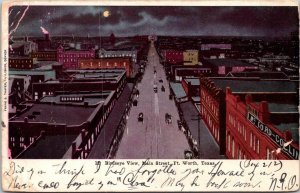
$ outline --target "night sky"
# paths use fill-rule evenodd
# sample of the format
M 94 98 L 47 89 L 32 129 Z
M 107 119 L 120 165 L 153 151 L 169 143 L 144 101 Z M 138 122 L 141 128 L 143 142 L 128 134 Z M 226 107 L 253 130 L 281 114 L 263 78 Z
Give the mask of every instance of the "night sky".
M 25 14 L 16 31 L 12 33 L 12 36 L 42 36 L 41 26 L 45 28 L 53 36 L 66 35 L 85 36 L 88 34 L 91 36 L 106 36 L 113 32 L 117 36 L 126 36 L 151 34 L 162 35 L 211 35 L 234 36 L 264 36 L 275 37 L 288 36 L 292 32 L 298 30 L 298 16 L 297 7 L 146 7 L 142 6 L 138 7 L 116 7 L 66 6 L 62 7 L 56 6 L 30 6 Z M 22 16 L 27 7 L 26 6 L 20 7 L 10 7 L 9 25 L 11 30 L 16 28 L 18 21 Z M 110 15 L 107 17 L 102 16 L 104 11 L 109 11 Z

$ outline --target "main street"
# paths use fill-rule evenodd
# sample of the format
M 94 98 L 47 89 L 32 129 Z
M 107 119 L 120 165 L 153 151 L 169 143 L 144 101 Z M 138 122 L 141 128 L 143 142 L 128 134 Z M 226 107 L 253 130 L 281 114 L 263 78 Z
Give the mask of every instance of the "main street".
M 137 84 L 137 87 L 140 93 L 137 99 L 138 103 L 137 106 L 132 106 L 128 119 L 125 132 L 115 158 L 122 159 L 141 159 L 145 158 L 160 159 L 180 159 L 184 158 L 184 150 L 189 149 L 189 145 L 185 136 L 178 128 L 177 120 L 179 120 L 178 112 L 174 100 L 169 100 L 170 91 L 169 86 L 163 67 L 159 62 L 159 57 L 154 46 L 153 42 L 151 42 L 148 57 L 148 63 L 141 83 Z M 165 122 L 165 113 L 171 114 L 172 118 L 172 123 L 168 124 Z M 139 122 L 138 119 L 139 113 L 143 113 L 144 118 L 143 122 Z M 157 85 L 157 93 L 154 92 L 154 85 Z M 165 93 L 160 89 L 163 85 L 165 88 Z

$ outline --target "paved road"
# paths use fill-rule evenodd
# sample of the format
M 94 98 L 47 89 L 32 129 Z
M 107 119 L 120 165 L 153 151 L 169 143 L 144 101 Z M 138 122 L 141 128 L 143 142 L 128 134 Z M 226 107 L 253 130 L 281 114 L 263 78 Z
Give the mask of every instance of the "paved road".
M 148 55 L 148 64 L 141 82 L 137 85 L 140 92 L 138 99 L 138 106 L 133 106 L 130 112 L 127 123 L 127 127 L 117 153 L 116 158 L 121 159 L 141 159 L 145 158 L 160 159 L 183 159 L 184 155 L 183 153 L 185 149 L 190 149 L 186 138 L 182 132 L 178 130 L 177 120 L 180 120 L 174 100 L 169 100 L 169 87 L 163 67 L 159 62 L 159 58 L 153 43 L 151 43 Z M 168 113 L 172 115 L 172 124 L 166 124 L 165 119 L 165 113 Z M 144 115 L 144 122 L 138 122 L 138 115 L 141 111 Z M 154 94 L 153 85 L 157 84 L 158 88 L 158 92 Z M 162 84 L 165 88 L 165 92 L 160 91 Z M 163 83 L 159 83 L 159 79 L 163 79 Z M 154 72 L 156 69 L 156 75 Z

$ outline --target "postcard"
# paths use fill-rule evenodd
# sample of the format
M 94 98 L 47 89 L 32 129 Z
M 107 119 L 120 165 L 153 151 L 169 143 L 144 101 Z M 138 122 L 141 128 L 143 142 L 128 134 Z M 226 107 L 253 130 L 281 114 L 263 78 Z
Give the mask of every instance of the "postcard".
M 82 1 L 6 0 L 2 3 L 1 50 L 1 98 L 2 158 L 2 191 L 38 192 L 141 192 L 178 192 L 182 191 L 205 192 L 275 191 L 288 192 L 299 190 L 299 19 L 298 2 L 290 0 L 270 1 L 215 1 L 167 1 L 118 1 Z

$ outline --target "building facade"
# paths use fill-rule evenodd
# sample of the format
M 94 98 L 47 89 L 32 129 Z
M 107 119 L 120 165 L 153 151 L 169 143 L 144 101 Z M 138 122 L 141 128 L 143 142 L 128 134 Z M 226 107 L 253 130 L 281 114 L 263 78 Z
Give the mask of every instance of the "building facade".
M 78 60 L 81 59 L 94 59 L 95 57 L 95 51 L 94 49 L 88 50 L 63 50 L 65 49 L 61 46 L 60 45 L 57 49 L 57 61 L 63 64 L 63 68 L 68 69 L 78 69 L 79 67 Z
M 163 58 L 164 56 L 164 60 L 166 63 L 173 64 L 182 64 L 183 62 L 183 51 L 175 50 L 163 50 L 162 53 Z
M 210 132 L 218 144 L 220 148 L 220 154 L 223 155 L 225 154 L 225 150 L 226 146 L 225 142 L 226 127 L 225 123 L 226 119 L 225 112 L 226 114 L 225 92 L 214 84 L 213 81 L 205 77 L 200 77 L 200 101 L 201 117 L 206 124 Z
M 78 65 L 80 69 L 125 69 L 126 71 L 126 76 L 129 77 L 133 74 L 133 68 L 132 63 L 130 58 L 100 58 L 98 59 L 79 59 L 78 61 Z
M 137 61 L 138 54 L 137 50 L 110 50 L 100 49 L 98 52 L 98 58 L 119 58 L 123 57 L 124 59 L 124 57 L 129 58 L 127 57 L 131 58 L 133 63 L 136 63 Z
M 19 57 L 10 57 L 9 60 L 9 68 L 22 69 L 31 69 L 35 68 L 35 64 L 37 63 L 35 58 Z
M 38 46 L 35 42 L 29 41 L 28 40 L 27 36 L 25 40 L 26 41 L 17 41 L 12 43 L 9 47 L 10 47 L 9 52 L 10 56 L 28 56 L 31 54 L 29 53 L 36 52 L 38 50 Z
M 51 51 L 42 51 L 32 52 L 30 55 L 31 58 L 35 58 L 39 61 L 57 61 L 57 51 L 55 50 Z
M 299 116 L 296 104 L 293 112 L 288 109 L 289 112 L 271 112 L 271 104 L 265 101 L 257 102 L 253 101 L 251 95 L 247 95 L 244 102 L 239 96 L 233 94 L 229 88 L 226 91 L 226 145 L 226 157 L 230 159 L 278 159 L 282 160 L 291 159 L 299 160 L 299 136 L 298 132 L 299 124 L 298 125 Z M 281 107 L 285 107 L 283 104 L 275 103 L 274 105 Z M 284 124 L 284 129 L 280 128 Z
M 199 54 L 198 50 L 185 50 L 183 53 L 183 57 L 184 65 L 197 65 L 199 64 L 198 57 L 199 59 Z

